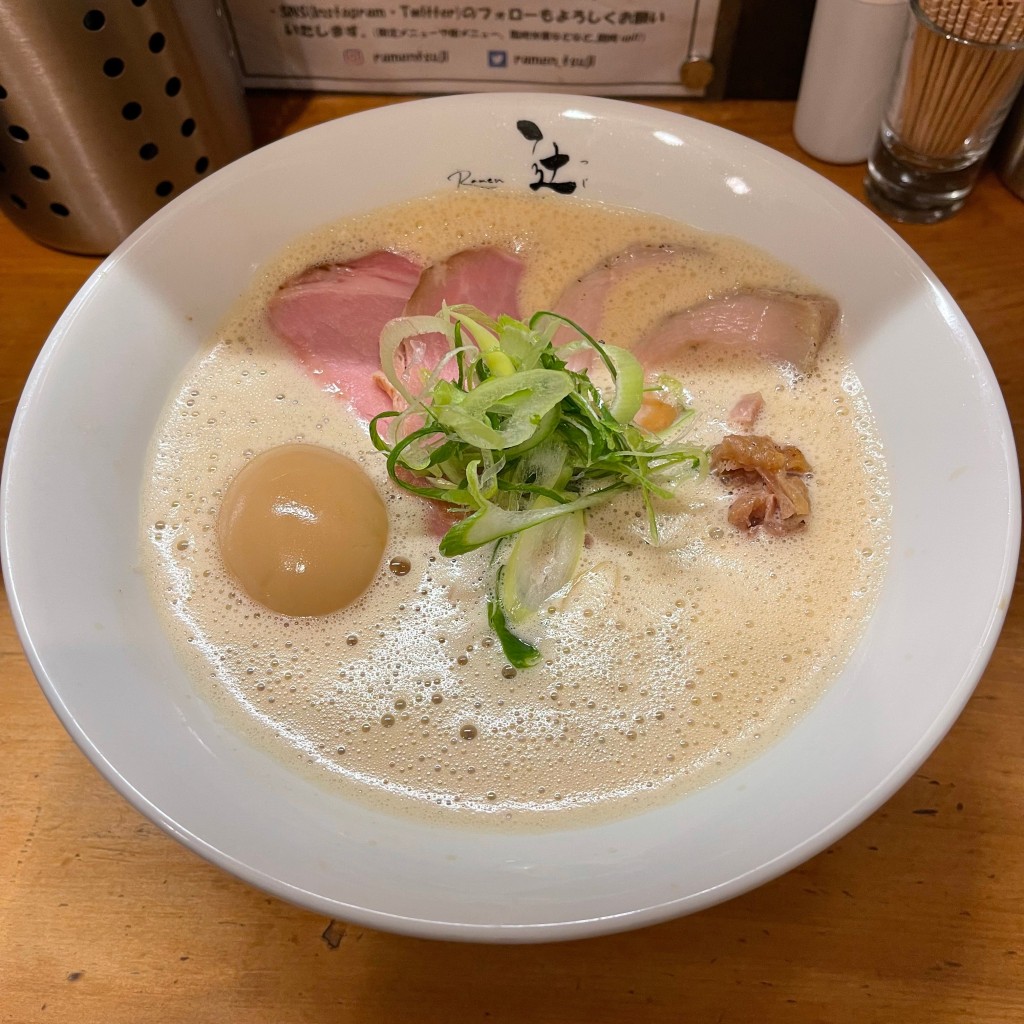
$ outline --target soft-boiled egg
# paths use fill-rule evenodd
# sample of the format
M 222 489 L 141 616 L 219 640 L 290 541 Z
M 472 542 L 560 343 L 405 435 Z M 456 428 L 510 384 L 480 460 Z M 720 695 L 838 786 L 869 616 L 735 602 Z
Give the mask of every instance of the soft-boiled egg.
M 322 616 L 352 603 L 367 589 L 379 569 L 388 535 L 388 522 L 384 502 L 369 477 L 355 461 L 332 450 L 317 445 L 296 443 L 277 446 L 256 456 L 237 474 L 227 489 L 219 515 L 218 538 L 224 564 L 250 597 L 278 613 L 290 616 Z

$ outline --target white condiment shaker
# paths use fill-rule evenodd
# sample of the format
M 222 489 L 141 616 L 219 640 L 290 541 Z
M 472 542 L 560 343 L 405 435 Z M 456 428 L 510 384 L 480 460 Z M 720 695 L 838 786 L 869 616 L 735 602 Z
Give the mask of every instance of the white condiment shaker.
M 794 130 L 796 141 L 807 153 L 823 161 L 840 164 L 856 163 L 866 160 L 878 134 L 883 111 L 905 37 L 909 6 L 907 0 L 817 0 L 795 113 Z

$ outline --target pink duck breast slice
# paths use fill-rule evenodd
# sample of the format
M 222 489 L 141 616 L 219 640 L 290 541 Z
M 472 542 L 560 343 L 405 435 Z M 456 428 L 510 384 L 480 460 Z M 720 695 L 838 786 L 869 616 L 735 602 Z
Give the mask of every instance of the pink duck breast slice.
M 274 332 L 326 389 L 340 391 L 366 419 L 392 406 L 391 400 L 378 383 L 380 367 L 379 336 L 386 323 L 403 312 L 420 279 L 422 266 L 391 251 L 378 251 L 347 263 L 314 267 L 286 283 L 270 301 L 268 315 Z
M 406 315 L 436 315 L 445 301 L 448 305 L 470 304 L 494 318 L 504 314 L 519 318 L 519 290 L 524 268 L 522 261 L 514 254 L 495 247 L 484 247 L 460 251 L 442 262 L 433 264 L 424 271 L 405 311 Z
M 418 286 L 408 302 L 404 316 L 437 315 L 444 302 L 449 305 L 468 304 L 495 318 L 503 314 L 519 318 L 519 289 L 524 269 L 522 261 L 515 255 L 493 246 L 461 251 L 440 262 L 431 265 L 423 272 Z M 433 372 L 439 361 L 449 350 L 448 339 L 441 333 L 431 333 L 409 339 L 398 354 L 396 370 L 414 392 L 419 390 L 423 382 Z M 457 375 L 457 365 L 453 361 L 441 372 L 452 380 Z
M 553 306 L 553 311 L 573 321 L 595 338 L 599 338 L 602 331 L 605 305 L 612 289 L 626 279 L 630 273 L 646 268 L 688 258 L 701 251 L 690 245 L 656 245 L 637 243 L 609 256 L 566 287 Z M 571 340 L 574 334 L 566 327 L 555 338 L 555 345 Z
M 830 334 L 839 316 L 839 307 L 833 299 L 818 295 L 802 295 L 770 289 L 755 289 L 713 298 L 670 316 L 634 347 L 634 354 L 650 369 L 669 363 L 681 348 L 702 343 L 708 343 L 745 348 L 774 363 L 790 364 L 804 374 L 812 369 L 819 349 Z
M 566 287 L 551 309 L 570 320 L 597 340 L 602 340 L 606 304 L 612 291 L 633 273 L 647 268 L 690 258 L 701 250 L 689 245 L 681 245 L 636 243 L 609 256 Z M 567 364 L 571 370 L 585 371 L 590 369 L 594 356 L 594 350 L 587 348 L 568 356 Z M 562 326 L 554 335 L 553 344 L 559 346 L 575 340 L 578 336 L 570 327 Z

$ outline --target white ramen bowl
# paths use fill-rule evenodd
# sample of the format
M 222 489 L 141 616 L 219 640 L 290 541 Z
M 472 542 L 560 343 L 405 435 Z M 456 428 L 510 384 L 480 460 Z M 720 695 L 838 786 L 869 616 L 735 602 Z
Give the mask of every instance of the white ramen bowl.
M 763 146 L 712 125 L 628 103 L 576 97 L 508 94 L 430 99 L 359 114 L 302 132 L 241 159 L 192 188 L 140 228 L 92 276 L 57 324 L 27 384 L 11 438 L 3 482 L 3 559 L 14 616 L 34 672 L 65 727 L 106 778 L 140 811 L 200 855 L 265 891 L 332 917 L 418 936 L 491 941 L 564 940 L 638 926 L 705 908 L 758 885 L 822 850 L 870 814 L 912 774 L 955 721 L 993 650 L 1009 599 L 1019 544 L 1019 484 L 1010 424 L 996 380 L 974 333 L 943 287 L 908 247 L 864 207 L 815 173 Z M 672 217 L 713 232 L 738 236 L 794 266 L 839 300 L 851 352 L 887 453 L 893 504 L 891 565 L 874 616 L 846 668 L 809 713 L 758 758 L 722 780 L 646 813 L 593 827 L 511 835 L 432 826 L 370 810 L 299 776 L 247 744 L 197 696 L 159 622 L 139 567 L 137 515 L 147 444 L 173 383 L 259 268 L 296 237 L 335 219 L 396 201 L 478 183 L 524 190 L 539 182 L 532 142 L 517 126 L 527 120 L 570 158 L 555 180 L 577 182 L 576 196 Z

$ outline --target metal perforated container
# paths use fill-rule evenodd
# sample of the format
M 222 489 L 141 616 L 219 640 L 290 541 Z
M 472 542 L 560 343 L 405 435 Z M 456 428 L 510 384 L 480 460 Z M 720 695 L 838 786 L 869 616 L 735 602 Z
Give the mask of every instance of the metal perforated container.
M 219 4 L 212 0 L 0 0 L 0 208 L 19 228 L 45 245 L 82 254 L 106 254 L 159 207 L 214 169 L 240 156 L 251 147 L 249 123 L 232 41 Z

